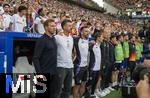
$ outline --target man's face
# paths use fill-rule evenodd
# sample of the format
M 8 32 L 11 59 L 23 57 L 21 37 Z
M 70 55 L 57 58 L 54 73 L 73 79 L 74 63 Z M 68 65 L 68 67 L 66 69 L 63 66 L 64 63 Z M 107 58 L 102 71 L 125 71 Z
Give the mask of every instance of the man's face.
M 14 11 L 13 7 L 10 7 L 10 12 L 14 12 Z
M 48 11 L 45 7 L 43 10 L 43 14 L 45 15 L 49 12 Z
M 4 0 L 0 0 L 0 4 L 3 4 Z
M 135 36 L 133 36 L 131 40 L 133 42 L 137 41 L 136 40 Z
M 49 22 L 47 30 L 48 30 L 48 32 L 52 34 L 56 33 L 56 23 L 54 22 Z
M 97 40 L 100 44 L 102 42 L 104 38 L 103 37 L 102 35 L 101 35 L 97 37 Z
M 67 22 L 64 27 L 64 31 L 68 32 L 66 33 L 71 33 L 72 25 L 72 23 L 71 22 Z
M 123 42 L 123 36 L 120 37 L 120 42 Z
M 86 38 L 88 38 L 90 32 L 89 28 L 84 28 L 82 32 L 82 35 Z
M 108 35 L 108 33 L 106 32 L 104 32 L 102 33 L 104 38 L 107 39 Z
M 69 15 L 68 13 L 66 16 L 66 20 L 71 20 L 70 16 Z
M 129 40 L 129 38 L 127 34 L 125 37 L 124 35 L 124 40 L 127 41 Z
M 116 40 L 117 42 L 116 37 L 115 37 L 113 38 L 112 39 L 113 44 L 116 44 Z
M 22 10 L 21 14 L 24 16 L 26 15 L 27 11 L 28 10 Z
M 8 6 L 6 6 L 3 8 L 6 13 L 8 13 L 10 11 L 10 7 Z
M 87 23 L 88 22 L 82 22 L 82 26 L 85 26 Z
M 141 37 L 138 37 L 138 42 L 142 42 L 143 41 L 139 38 Z
M 112 34 L 108 32 L 107 35 L 107 39 L 109 40 L 111 35 Z

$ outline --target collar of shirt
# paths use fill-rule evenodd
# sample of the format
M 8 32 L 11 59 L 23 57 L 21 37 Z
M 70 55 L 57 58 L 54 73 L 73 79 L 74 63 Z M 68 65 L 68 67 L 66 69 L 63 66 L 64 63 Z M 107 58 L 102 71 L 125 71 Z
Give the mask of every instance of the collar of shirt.
M 69 38 L 70 37 L 71 37 L 70 33 L 68 36 L 63 33 L 62 35 L 65 37 Z
M 50 36 L 45 33 L 44 34 L 45 36 L 49 38 L 54 38 L 54 35 L 52 35 Z

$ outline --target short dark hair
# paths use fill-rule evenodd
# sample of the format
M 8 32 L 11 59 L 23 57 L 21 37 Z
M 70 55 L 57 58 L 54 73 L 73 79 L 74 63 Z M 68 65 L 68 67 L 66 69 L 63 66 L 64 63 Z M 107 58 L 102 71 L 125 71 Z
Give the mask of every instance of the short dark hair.
M 66 19 L 62 21 L 61 26 L 63 29 L 64 27 L 67 23 L 71 23 L 73 21 L 69 20 L 66 20 Z
M 88 22 L 84 19 L 82 19 L 81 22 Z
M 10 6 L 8 3 L 4 3 L 6 4 L 3 4 L 3 8 L 7 6 L 11 7 Z
M 43 10 L 43 8 L 40 8 L 37 13 L 38 13 L 39 16 L 40 14 Z
M 130 35 L 128 33 L 124 33 L 123 36 L 123 37 L 128 36 Z
M 95 40 L 96 42 L 97 38 L 102 36 L 102 33 L 97 33 L 97 35 L 95 36 Z
M 27 10 L 27 7 L 22 5 L 18 7 L 18 12 L 22 12 L 23 10 Z
M 48 23 L 54 22 L 56 22 L 52 19 L 49 19 L 45 21 L 44 24 L 44 28 L 50 24 Z
M 130 40 L 134 37 L 136 37 L 136 36 L 132 34 L 129 36 L 129 40 Z
M 110 40 L 113 40 L 111 39 L 116 38 L 116 35 L 111 35 Z
M 82 28 L 81 26 L 80 32 L 84 31 L 82 30 L 89 27 L 87 26 L 83 26 Z
M 122 36 L 120 33 L 120 35 L 116 35 L 118 36 L 116 37 L 118 41 Z
M 89 22 L 88 21 L 87 26 L 91 26 L 91 23 Z
M 103 29 L 100 30 L 95 30 L 97 31 L 93 33 L 92 36 L 93 37 L 94 37 L 96 41 L 98 37 L 101 36 L 102 36 Z

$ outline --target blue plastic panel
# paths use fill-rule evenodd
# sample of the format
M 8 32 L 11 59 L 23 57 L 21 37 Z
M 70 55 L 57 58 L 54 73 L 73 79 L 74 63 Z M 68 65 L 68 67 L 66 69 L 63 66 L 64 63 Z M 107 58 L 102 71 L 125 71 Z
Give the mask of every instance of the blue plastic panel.
M 4 51 L 4 52 L 7 57 L 7 73 L 12 73 L 13 58 L 13 42 L 14 38 L 23 38 L 21 39 L 26 38 L 30 38 L 28 39 L 34 38 L 38 38 L 42 36 L 42 35 L 34 33 L 30 33 L 20 32 L 0 32 L 0 51 Z
M 0 73 L 4 73 L 4 52 L 0 52 Z

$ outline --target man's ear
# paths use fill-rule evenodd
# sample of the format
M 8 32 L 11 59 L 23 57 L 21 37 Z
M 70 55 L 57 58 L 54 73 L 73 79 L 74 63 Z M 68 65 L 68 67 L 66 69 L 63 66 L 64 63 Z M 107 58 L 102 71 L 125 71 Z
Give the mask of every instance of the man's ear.
M 144 80 L 148 82 L 150 81 L 148 77 L 148 74 L 145 74 L 144 76 Z

